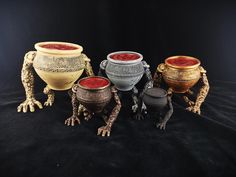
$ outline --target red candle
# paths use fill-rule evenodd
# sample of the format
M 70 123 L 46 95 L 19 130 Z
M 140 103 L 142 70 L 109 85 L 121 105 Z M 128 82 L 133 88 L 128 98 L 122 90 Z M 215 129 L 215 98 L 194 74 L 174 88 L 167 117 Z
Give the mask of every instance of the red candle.
M 92 89 L 96 89 L 104 87 L 108 85 L 109 85 L 109 81 L 106 79 L 99 77 L 87 77 L 89 78 L 81 79 L 79 82 L 80 85 L 86 88 Z
M 62 44 L 58 44 L 54 43 L 56 44 L 43 44 L 39 46 L 47 49 L 65 50 L 75 50 L 79 48 L 70 45 Z
M 110 54 L 110 58 L 114 60 L 126 61 L 130 61 L 139 59 L 140 57 L 141 56 L 135 53 L 116 53 L 111 55 Z
M 199 62 L 198 60 L 193 58 L 180 56 L 180 57 L 173 58 L 167 59 L 166 63 L 167 61 L 167 65 L 168 64 L 175 66 L 183 67 L 192 66 L 198 64 Z

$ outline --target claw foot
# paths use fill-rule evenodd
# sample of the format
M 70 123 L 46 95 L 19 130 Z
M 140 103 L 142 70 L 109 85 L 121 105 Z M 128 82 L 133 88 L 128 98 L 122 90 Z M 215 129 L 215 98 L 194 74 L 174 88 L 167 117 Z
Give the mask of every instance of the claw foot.
M 45 103 L 44 101 L 44 106 L 52 106 L 53 102 L 53 101 L 48 99 Z
M 194 113 L 196 113 L 200 115 L 201 113 L 201 112 L 200 108 L 194 106 L 190 106 L 185 109 Z
M 84 111 L 83 115 L 84 113 L 84 118 L 87 122 L 88 121 L 92 118 L 92 114 L 90 113 L 86 110 L 87 111 Z
M 165 130 L 166 126 L 166 122 L 160 122 L 162 123 L 157 123 L 156 126 L 158 128 L 160 128 L 160 130 Z
M 69 117 L 69 118 L 65 120 L 65 124 L 68 126 L 74 126 L 76 122 L 79 124 L 80 124 L 80 121 L 78 117 L 76 116 L 73 116 Z
M 144 119 L 144 115 L 143 117 L 142 113 L 138 113 L 134 115 L 133 118 L 137 120 L 143 120 Z
M 28 106 L 30 110 L 30 112 L 34 112 L 35 110 L 35 105 L 36 105 L 40 108 L 38 109 L 42 109 L 43 107 L 41 103 L 35 99 L 33 98 L 29 99 L 27 99 L 17 107 L 17 112 L 19 112 L 23 111 L 25 114 L 28 110 Z
M 99 128 L 98 129 L 97 135 L 100 135 L 104 137 L 105 136 L 110 136 L 111 128 L 110 127 L 106 125 L 107 126 L 103 126 Z
M 134 113 L 137 112 L 138 108 L 138 106 L 139 105 L 135 104 L 132 106 L 132 110 Z

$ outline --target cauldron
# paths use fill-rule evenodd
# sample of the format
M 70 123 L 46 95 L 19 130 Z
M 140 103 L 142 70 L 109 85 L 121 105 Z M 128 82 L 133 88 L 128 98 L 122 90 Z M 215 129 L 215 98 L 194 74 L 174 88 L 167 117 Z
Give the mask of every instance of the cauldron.
M 165 129 L 167 121 L 168 121 L 173 113 L 173 108 L 171 100 L 171 97 L 167 95 L 167 93 L 164 89 L 158 88 L 149 88 L 144 91 L 143 100 L 143 101 L 147 108 L 147 114 L 151 114 L 155 116 L 158 116 L 159 120 L 159 122 L 155 125 L 161 129 Z M 165 113 L 164 117 L 162 117 L 162 114 Z

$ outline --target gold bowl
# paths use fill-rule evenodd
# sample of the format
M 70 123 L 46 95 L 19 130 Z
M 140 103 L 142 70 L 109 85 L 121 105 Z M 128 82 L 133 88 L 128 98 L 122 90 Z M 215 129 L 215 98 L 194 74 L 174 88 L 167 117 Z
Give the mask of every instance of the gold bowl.
M 196 58 L 188 56 L 173 56 L 166 59 L 165 58 L 165 63 L 163 63 L 159 64 L 157 70 L 162 73 L 163 78 L 164 80 L 172 90 L 173 92 L 180 93 L 184 93 L 186 92 L 197 83 L 201 76 L 201 72 L 200 61 Z

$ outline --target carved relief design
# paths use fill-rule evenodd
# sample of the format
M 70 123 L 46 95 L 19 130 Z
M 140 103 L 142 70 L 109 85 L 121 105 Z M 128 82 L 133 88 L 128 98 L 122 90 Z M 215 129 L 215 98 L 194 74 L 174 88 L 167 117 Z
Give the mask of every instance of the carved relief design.
M 143 65 L 141 62 L 134 64 L 129 64 L 125 65 L 113 63 L 109 61 L 108 62 L 108 63 L 106 67 L 106 73 L 110 75 L 121 76 L 134 76 L 138 75 L 143 74 L 144 70 Z
M 33 64 L 34 68 L 45 71 L 54 72 L 71 72 L 80 70 L 85 68 L 85 61 L 83 60 L 83 56 L 70 57 L 66 56 L 67 57 L 48 56 L 47 55 L 37 54 L 36 56 Z

